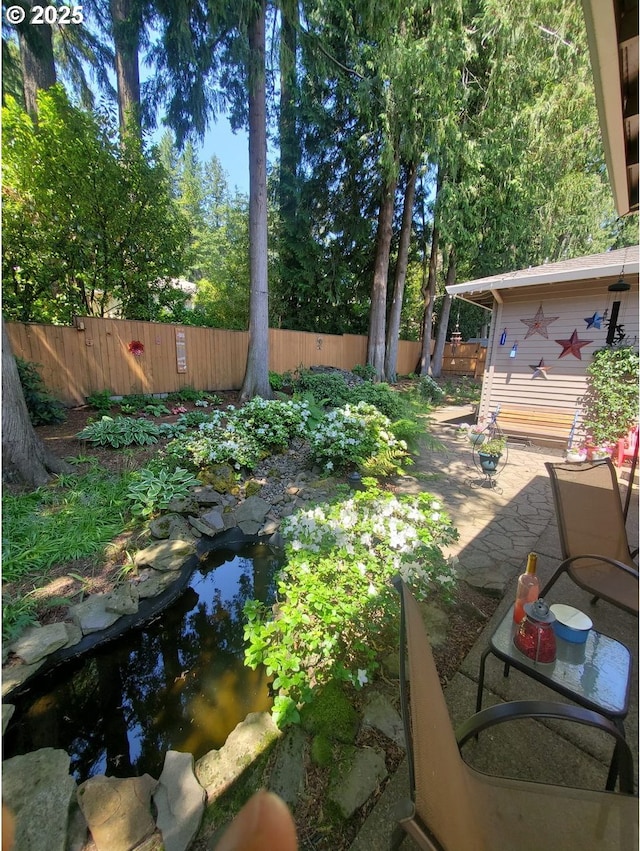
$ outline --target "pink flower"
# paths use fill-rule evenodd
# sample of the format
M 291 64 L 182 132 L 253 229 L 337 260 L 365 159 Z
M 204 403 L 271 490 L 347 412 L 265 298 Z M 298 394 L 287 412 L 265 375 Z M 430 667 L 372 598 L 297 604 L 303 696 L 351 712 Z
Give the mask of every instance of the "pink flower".
M 186 413 L 187 409 L 183 406 L 182 405 L 178 405 L 171 408 L 171 413 L 174 414 L 179 414 Z
M 134 340 L 129 343 L 128 348 L 129 352 L 136 357 L 141 357 L 144 352 L 144 344 L 138 340 Z

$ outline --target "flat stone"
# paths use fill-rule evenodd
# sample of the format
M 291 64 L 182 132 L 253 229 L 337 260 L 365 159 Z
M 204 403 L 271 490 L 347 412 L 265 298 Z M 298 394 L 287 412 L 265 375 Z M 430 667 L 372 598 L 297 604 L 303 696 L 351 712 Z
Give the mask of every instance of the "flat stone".
M 149 576 L 139 581 L 136 585 L 140 599 L 146 599 L 158 595 L 175 581 L 177 577 L 174 572 L 168 572 L 162 573 L 151 570 Z
M 228 511 L 223 514 L 224 526 L 225 530 L 236 527 L 238 525 L 237 520 L 233 511 Z
M 19 664 L 11 667 L 3 668 L 2 673 L 2 688 L 1 692 L 3 696 L 7 694 L 22 684 L 44 664 L 44 659 L 31 665 Z
M 83 638 L 82 631 L 78 625 L 72 623 L 64 622 L 67 633 L 68 638 L 67 643 L 63 646 L 70 647 L 76 644 Z
M 370 727 L 378 730 L 402 748 L 406 748 L 404 729 L 402 720 L 396 709 L 385 696 L 377 692 L 371 692 L 365 703 L 362 725 L 366 727 Z
M 185 515 L 194 514 L 198 509 L 198 503 L 193 497 L 185 497 L 183 498 L 176 498 L 170 501 L 167 507 L 168 511 L 176 514 Z
M 191 526 L 197 533 L 211 537 L 213 537 L 218 534 L 219 530 L 204 522 L 199 517 L 189 516 L 189 522 Z M 222 528 L 224 528 L 224 524 L 222 524 Z
M 224 503 L 223 496 L 210 486 L 197 486 L 192 489 L 193 498 L 201 505 L 223 505 Z
M 251 523 L 262 524 L 266 515 L 270 509 L 270 504 L 265 500 L 258 496 L 251 496 L 242 502 L 235 510 L 235 514 L 238 525 L 244 530 L 244 524 L 249 522 Z
M 5 730 L 15 710 L 15 706 L 13 704 L 3 703 L 2 706 L 2 734 L 4 735 Z
M 237 524 L 243 532 L 247 535 L 257 535 L 262 524 L 259 522 L 248 520 L 246 520 Z
M 63 623 L 56 623 L 46 626 L 29 626 L 11 646 L 11 651 L 29 665 L 39 661 L 64 646 L 68 641 L 69 636 Z
M 264 525 L 260 528 L 259 533 L 261 535 L 274 535 L 277 531 L 280 524 L 279 520 L 272 519 L 266 521 Z
M 346 819 L 350 818 L 358 807 L 365 803 L 376 790 L 379 784 L 387 775 L 384 753 L 377 749 L 369 748 L 358 748 L 351 746 L 341 746 L 338 761 L 333 770 L 328 797 L 337 807 L 341 815 Z
M 221 507 L 219 508 L 211 509 L 202 515 L 201 520 L 206 524 L 212 527 L 216 533 L 222 531 L 224 527 L 223 511 Z
M 268 711 L 258 713 L 251 713 L 233 730 L 220 750 L 212 750 L 196 762 L 195 773 L 199 782 L 206 790 L 209 803 L 227 789 L 257 757 L 269 747 L 281 734 Z
M 139 595 L 137 587 L 130 583 L 124 583 L 108 594 L 109 599 L 106 603 L 105 608 L 107 612 L 111 612 L 120 615 L 133 614 L 138 611 Z
M 426 602 L 420 603 L 420 608 L 429 637 L 430 642 L 433 647 L 441 646 L 445 642 L 449 619 L 446 613 L 434 603 Z
M 107 611 L 106 607 L 111 600 L 111 594 L 96 594 L 89 597 L 81 603 L 74 606 L 69 609 L 69 614 L 73 621 L 82 631 L 83 635 L 85 635 L 102 630 L 112 625 L 120 617 L 117 613 Z
M 86 820 L 94 842 L 98 851 L 129 851 L 155 831 L 155 822 L 151 815 L 151 796 L 157 785 L 156 780 L 146 774 L 140 777 L 122 779 L 100 775 L 91 778 L 79 786 L 77 793 L 79 805 Z
M 11 758 L 2 763 L 2 800 L 12 811 L 15 817 L 15 851 L 67 851 L 67 832 L 70 808 L 75 798 L 76 788 L 75 780 L 69 775 L 70 757 L 61 749 L 45 748 L 27 754 Z
M 137 568 L 149 566 L 159 571 L 179 570 L 187 558 L 195 552 L 195 542 L 179 539 L 174 539 L 166 541 L 159 541 L 137 552 L 134 558 Z
M 186 851 L 193 841 L 199 829 L 204 811 L 206 794 L 194 775 L 194 760 L 192 754 L 169 750 L 166 754 L 162 773 L 159 779 L 158 786 L 153 796 L 158 813 L 156 823 L 161 832 L 165 851 Z
M 173 540 L 189 540 L 190 534 L 190 529 L 187 520 L 179 514 L 175 513 L 163 515 L 150 521 L 148 527 L 150 532 L 154 538 L 162 540 L 170 539 Z
M 269 779 L 269 788 L 287 803 L 290 807 L 294 807 L 300 793 L 304 787 L 305 773 L 305 758 L 307 746 L 307 737 L 299 726 L 292 726 L 288 730 L 279 744 L 276 758 Z

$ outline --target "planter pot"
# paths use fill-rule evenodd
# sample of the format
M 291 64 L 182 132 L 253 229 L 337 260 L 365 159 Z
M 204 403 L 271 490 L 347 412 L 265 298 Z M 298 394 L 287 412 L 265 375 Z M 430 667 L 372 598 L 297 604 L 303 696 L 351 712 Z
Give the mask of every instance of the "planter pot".
M 472 444 L 477 445 L 482 444 L 485 440 L 485 434 L 481 433 L 469 433 L 469 439 Z
M 611 452 L 608 448 L 599 447 L 591 450 L 590 455 L 591 460 L 599 460 L 611 457 Z
M 479 451 L 478 456 L 482 470 L 486 473 L 491 473 L 496 472 L 501 454 L 490 454 Z
M 586 460 L 587 456 L 586 450 L 582 449 L 568 449 L 566 452 L 566 461 L 571 462 L 581 462 Z

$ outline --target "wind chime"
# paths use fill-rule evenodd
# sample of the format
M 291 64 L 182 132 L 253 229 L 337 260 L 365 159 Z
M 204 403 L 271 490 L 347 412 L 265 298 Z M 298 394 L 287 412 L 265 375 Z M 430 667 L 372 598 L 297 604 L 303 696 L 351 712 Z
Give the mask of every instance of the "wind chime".
M 456 323 L 455 330 L 452 332 L 450 340 L 451 345 L 452 357 L 451 364 L 454 365 L 455 363 L 455 355 L 457 347 L 462 343 L 462 335 L 459 328 L 460 313 L 459 308 Z

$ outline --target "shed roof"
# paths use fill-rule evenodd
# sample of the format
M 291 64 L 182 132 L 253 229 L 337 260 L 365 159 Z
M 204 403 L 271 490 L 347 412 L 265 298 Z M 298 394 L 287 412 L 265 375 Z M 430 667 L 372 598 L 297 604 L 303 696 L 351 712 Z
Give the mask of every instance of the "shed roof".
M 575 282 L 620 276 L 621 274 L 637 275 L 640 268 L 640 246 L 636 245 L 622 249 L 555 262 L 447 286 L 446 291 L 453 296 L 458 296 L 486 307 L 492 306 L 494 295 L 497 291 L 546 284 L 561 284 L 565 282 Z

